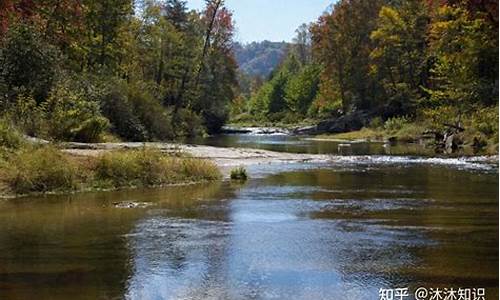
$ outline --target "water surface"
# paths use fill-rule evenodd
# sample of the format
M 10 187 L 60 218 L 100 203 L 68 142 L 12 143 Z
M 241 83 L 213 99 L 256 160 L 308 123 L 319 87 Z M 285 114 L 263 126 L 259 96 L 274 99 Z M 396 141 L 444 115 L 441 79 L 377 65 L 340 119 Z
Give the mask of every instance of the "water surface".
M 0 299 L 378 299 L 379 288 L 411 287 L 483 287 L 487 289 L 487 299 L 498 299 L 498 169 L 496 165 L 460 160 L 374 156 L 347 157 L 334 164 L 297 164 L 257 166 L 250 168 L 251 180 L 244 185 L 226 182 L 178 187 L 5 200 L 0 201 Z M 129 208 L 129 202 L 138 203 L 137 207 Z
M 389 145 L 382 142 L 353 141 L 333 140 L 323 140 L 312 137 L 304 136 L 295 136 L 283 134 L 223 134 L 225 135 L 211 136 L 193 139 L 187 142 L 219 147 L 238 147 L 251 148 L 282 152 L 317 154 L 339 154 L 339 145 L 350 143 L 352 154 L 357 155 L 417 155 L 428 156 L 435 155 L 434 149 L 425 147 L 422 143 L 401 143 Z

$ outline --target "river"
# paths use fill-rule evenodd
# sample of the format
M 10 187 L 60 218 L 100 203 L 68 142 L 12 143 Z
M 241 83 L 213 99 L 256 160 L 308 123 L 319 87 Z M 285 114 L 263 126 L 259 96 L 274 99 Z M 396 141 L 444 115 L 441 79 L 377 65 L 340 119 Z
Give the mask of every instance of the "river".
M 224 182 L 177 187 L 0 200 L 0 299 L 330 299 L 379 299 L 379 289 L 409 288 L 410 294 L 417 288 L 486 288 L 486 299 L 498 299 L 498 164 L 490 164 L 479 159 L 445 158 L 430 158 L 428 151 L 417 145 L 386 146 L 375 143 L 357 143 L 352 146 L 353 155 L 332 163 L 300 163 L 252 165 L 248 167 L 251 178 L 247 183 Z M 339 142 L 316 141 L 286 136 L 229 135 L 202 140 L 197 143 L 219 146 L 246 147 L 300 153 L 337 154 Z

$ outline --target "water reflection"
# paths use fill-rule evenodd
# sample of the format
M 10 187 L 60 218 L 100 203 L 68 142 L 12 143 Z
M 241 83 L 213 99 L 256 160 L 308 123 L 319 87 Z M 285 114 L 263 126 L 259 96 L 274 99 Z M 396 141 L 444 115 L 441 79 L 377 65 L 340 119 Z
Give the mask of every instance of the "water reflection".
M 0 203 L 0 298 L 14 299 L 122 299 L 376 299 L 380 287 L 486 287 L 488 296 L 495 298 L 498 294 L 498 175 L 495 171 L 467 170 L 431 165 L 376 164 L 372 165 L 280 169 L 276 172 L 254 178 L 247 185 L 233 185 L 229 183 L 160 189 L 5 201 Z M 117 208 L 115 204 L 122 201 L 144 202 L 152 205 L 132 209 Z
M 221 191 L 219 184 L 175 188 L 98 193 L 93 193 L 65 196 L 56 196 L 33 199 L 0 200 L 0 299 L 123 299 L 125 285 L 132 271 L 128 259 L 133 256 L 129 250 L 127 235 L 133 230 L 136 223 L 149 215 L 153 211 L 171 211 L 186 214 L 195 214 L 193 208 L 206 199 Z M 124 209 L 115 207 L 115 201 L 130 201 L 151 202 L 155 205 L 142 209 Z

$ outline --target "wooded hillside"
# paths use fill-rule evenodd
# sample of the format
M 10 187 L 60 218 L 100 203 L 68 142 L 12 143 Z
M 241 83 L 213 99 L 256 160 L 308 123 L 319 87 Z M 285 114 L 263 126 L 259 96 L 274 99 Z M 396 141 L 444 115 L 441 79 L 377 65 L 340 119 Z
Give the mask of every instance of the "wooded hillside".
M 221 0 L 206 1 L 206 8 L 200 12 L 187 10 L 186 1 L 178 0 L 155 1 L 111 0 L 102 1 L 92 0 L 2 0 L 0 4 L 0 106 L 4 127 L 13 126 L 24 133 L 55 140 L 100 141 L 110 132 L 121 139 L 138 141 L 151 140 L 162 140 L 217 131 L 227 119 L 229 102 L 234 98 L 234 92 L 237 86 L 236 75 L 237 66 L 232 51 L 234 26 L 231 13 Z

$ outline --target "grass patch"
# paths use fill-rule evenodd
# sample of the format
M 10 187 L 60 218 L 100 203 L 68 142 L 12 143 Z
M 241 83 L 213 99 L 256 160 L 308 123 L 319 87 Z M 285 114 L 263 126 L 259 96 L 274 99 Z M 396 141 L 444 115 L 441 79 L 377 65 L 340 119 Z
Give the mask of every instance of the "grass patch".
M 328 139 L 351 140 L 385 141 L 383 140 L 394 139 L 403 142 L 412 142 L 418 140 L 422 135 L 426 127 L 420 124 L 404 121 L 405 122 L 395 119 L 390 119 L 384 126 L 374 127 L 365 127 L 357 131 L 335 134 L 330 134 L 320 135 L 317 137 Z
M 97 160 L 96 171 L 97 178 L 100 182 L 113 187 L 132 186 L 151 186 L 184 182 L 218 180 L 221 176 L 219 170 L 212 162 L 204 160 L 184 157 L 170 156 L 164 154 L 157 150 L 149 149 L 145 148 L 140 150 L 118 151 L 105 154 Z
M 230 173 L 230 178 L 233 180 L 244 181 L 248 180 L 248 174 L 245 168 L 241 167 L 237 167 L 239 168 L 232 169 Z
M 84 170 L 75 162 L 58 150 L 52 147 L 44 147 L 36 149 L 26 148 L 11 155 L 4 163 L 3 174 L 2 179 L 11 191 L 17 194 L 27 194 L 37 192 L 47 192 L 70 191 L 76 190 L 85 175 L 88 174 L 88 170 Z
M 9 155 L 0 165 L 0 179 L 9 194 L 22 195 L 36 193 L 69 192 L 102 188 L 143 187 L 217 180 L 221 178 L 220 170 L 211 161 L 180 156 L 172 156 L 156 150 L 146 148 L 137 150 L 112 151 L 95 158 L 87 157 L 76 157 L 66 154 L 51 146 L 47 146 L 39 148 L 25 148 Z
M 361 130 L 343 133 L 335 134 L 329 134 L 319 135 L 318 138 L 332 139 L 347 140 L 382 140 L 384 137 L 384 133 L 381 131 L 376 129 L 366 128 L 362 128 Z
M 5 118 L 0 118 L 0 146 L 6 149 L 17 149 L 21 147 L 25 143 L 20 132 Z

